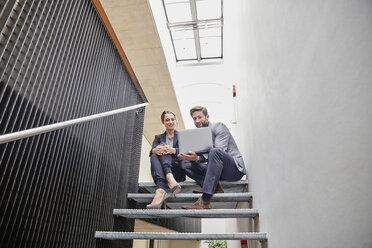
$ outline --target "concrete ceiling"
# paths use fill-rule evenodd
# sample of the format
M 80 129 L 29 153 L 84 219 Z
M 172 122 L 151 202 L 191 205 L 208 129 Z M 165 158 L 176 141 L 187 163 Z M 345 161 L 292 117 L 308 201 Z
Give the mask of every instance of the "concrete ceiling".
M 149 104 L 146 108 L 144 131 L 144 136 L 151 144 L 155 135 L 164 131 L 164 127 L 160 120 L 160 116 L 163 110 L 167 109 L 171 110 L 176 114 L 178 121 L 178 129 L 184 129 L 184 124 L 168 68 L 163 50 L 154 21 L 150 7 L 147 0 L 102 0 L 100 1 L 125 53 L 148 100 Z

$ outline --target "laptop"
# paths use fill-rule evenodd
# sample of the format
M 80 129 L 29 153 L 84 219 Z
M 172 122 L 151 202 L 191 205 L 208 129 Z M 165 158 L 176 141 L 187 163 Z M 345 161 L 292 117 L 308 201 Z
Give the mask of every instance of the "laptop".
M 178 131 L 178 135 L 179 153 L 187 153 L 190 151 L 194 151 L 192 152 L 199 153 L 207 152 L 213 147 L 212 134 L 211 127 L 205 127 L 201 128 L 195 128 L 191 129 L 181 130 Z

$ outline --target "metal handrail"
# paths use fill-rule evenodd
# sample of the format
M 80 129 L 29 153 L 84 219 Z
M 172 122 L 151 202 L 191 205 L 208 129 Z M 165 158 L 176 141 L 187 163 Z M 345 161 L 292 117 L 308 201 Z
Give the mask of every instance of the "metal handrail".
M 66 127 L 93 120 L 100 118 L 117 114 L 131 110 L 146 106 L 148 102 L 139 104 L 114 110 L 92 115 L 74 119 L 43 126 L 39 127 L 6 134 L 0 136 L 0 144 L 6 143 L 20 139 L 45 133 Z

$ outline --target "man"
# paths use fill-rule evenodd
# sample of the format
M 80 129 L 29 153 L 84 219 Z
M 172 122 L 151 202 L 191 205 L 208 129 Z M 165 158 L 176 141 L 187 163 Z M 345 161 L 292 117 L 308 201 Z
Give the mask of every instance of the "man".
M 228 128 L 222 122 L 214 123 L 210 123 L 207 108 L 200 106 L 195 106 L 190 110 L 190 114 L 192 117 L 197 128 L 207 127 L 211 127 L 212 131 L 213 148 L 209 152 L 206 157 L 201 154 L 199 155 L 192 151 L 187 154 L 183 153 L 179 154 L 179 158 L 190 161 L 189 165 L 185 166 L 186 163 L 183 163 L 183 168 L 188 176 L 195 180 L 200 185 L 202 185 L 202 196 L 191 206 L 183 206 L 184 209 L 210 209 L 210 200 L 215 191 L 220 179 L 228 181 L 236 181 L 241 179 L 246 173 L 246 171 L 242 156 Z

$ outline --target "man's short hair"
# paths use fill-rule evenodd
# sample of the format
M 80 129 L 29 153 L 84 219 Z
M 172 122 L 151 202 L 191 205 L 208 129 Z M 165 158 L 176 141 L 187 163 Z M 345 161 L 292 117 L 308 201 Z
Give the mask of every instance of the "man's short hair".
M 190 109 L 190 115 L 192 116 L 194 112 L 198 111 L 202 111 L 205 116 L 209 115 L 208 114 L 208 111 L 206 107 L 200 106 L 194 106 L 194 107 Z

